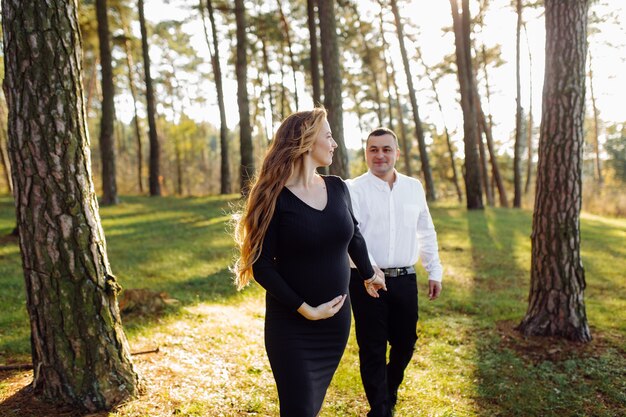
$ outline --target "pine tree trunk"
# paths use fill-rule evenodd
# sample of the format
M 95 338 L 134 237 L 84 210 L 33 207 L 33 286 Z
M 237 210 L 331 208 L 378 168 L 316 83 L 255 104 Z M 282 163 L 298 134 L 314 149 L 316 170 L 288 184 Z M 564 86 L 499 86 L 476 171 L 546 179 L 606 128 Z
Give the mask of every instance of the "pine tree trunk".
M 536 194 L 533 221 L 532 242 L 531 278 L 528 311 L 518 328 L 526 335 L 542 335 L 559 336 L 576 341 L 587 342 L 591 339 L 584 302 L 585 277 L 580 255 L 580 222 L 582 159 L 584 139 L 585 69 L 588 0 L 546 0 L 546 57 Z
M 333 161 L 330 167 L 330 173 L 341 177 L 345 179 L 350 177 L 348 156 L 344 140 L 342 98 L 342 81 L 340 69 L 340 58 L 336 27 L 335 0 L 318 0 L 318 5 L 320 28 L 320 35 L 323 76 L 324 106 L 328 112 L 328 121 L 334 138 L 338 145 L 334 153 Z
M 317 106 L 322 104 L 321 97 L 321 87 L 319 67 L 319 56 L 318 47 L 317 28 L 315 15 L 316 0 L 307 0 L 307 23 L 309 32 L 310 54 L 310 62 L 311 68 L 310 68 L 313 92 L 312 96 L 313 100 L 313 105 Z
M 232 192 L 232 184 L 230 172 L 228 129 L 226 119 L 226 113 L 224 99 L 223 85 L 221 69 L 221 62 L 219 52 L 219 39 L 215 22 L 213 5 L 212 0 L 207 0 L 207 7 L 212 33 L 213 48 L 212 65 L 213 69 L 220 116 L 220 194 L 228 194 Z
M 126 54 L 126 61 L 130 92 L 133 103 L 133 108 L 134 114 L 133 123 L 135 138 L 137 149 L 137 182 L 139 193 L 143 195 L 143 155 L 140 124 L 139 119 L 137 103 L 137 93 L 134 78 L 134 65 L 132 55 L 132 51 L 130 39 L 129 35 L 124 35 L 124 46 Z M 123 28 L 125 34 L 130 33 L 125 22 Z
M 281 0 L 277 0 L 281 22 L 283 27 L 286 42 L 287 42 L 288 51 L 290 59 L 290 63 L 292 71 L 292 78 L 294 85 L 294 94 L 295 108 L 297 112 L 299 108 L 298 85 L 296 76 L 297 74 L 296 61 L 294 55 L 291 38 L 290 29 L 285 15 L 283 11 L 283 8 Z
M 114 88 L 111 51 L 107 7 L 107 0 L 96 0 L 96 10 L 98 25 L 98 32 L 101 68 L 102 106 L 99 143 L 100 143 L 100 149 L 102 168 L 102 189 L 103 193 L 101 201 L 102 205 L 114 205 L 118 203 L 116 179 L 116 159 L 114 135 L 114 120 L 115 116 L 114 97 L 115 93 Z
M 384 17 L 385 7 L 382 0 L 378 0 L 379 5 L 380 7 L 379 18 L 381 37 L 383 60 L 385 76 L 385 84 L 387 95 L 387 100 L 389 123 L 388 127 L 392 130 L 394 130 L 393 110 L 393 106 L 391 90 L 391 80 L 395 81 L 395 76 L 389 73 L 388 68 L 391 60 L 387 58 L 387 51 L 389 50 L 389 46 L 386 40 L 384 26 Z M 392 70 L 393 72 L 393 65 Z
M 149 126 L 149 142 L 150 146 L 149 153 L 149 190 L 151 196 L 161 196 L 160 159 L 160 147 L 157 130 L 156 121 L 156 105 L 150 67 L 150 63 L 148 39 L 146 24 L 144 13 L 144 0 L 138 0 L 138 7 L 140 27 L 142 39 L 142 49 L 144 65 L 148 124 Z
M 466 193 L 466 203 L 468 209 L 483 209 L 481 178 L 477 142 L 477 122 L 474 95 L 475 97 L 471 56 L 471 48 L 469 36 L 469 5 L 467 0 L 463 0 L 463 15 L 459 16 L 458 4 L 457 0 L 450 0 L 453 18 L 453 24 L 455 35 L 455 41 L 457 69 L 461 95 L 461 104 L 464 117 L 464 136 L 465 166 L 464 178 Z
M 396 0 L 391 0 L 391 5 L 397 31 L 400 49 L 406 77 L 409 96 L 413 114 L 413 119 L 415 126 L 415 133 L 419 149 L 422 173 L 424 178 L 426 193 L 429 200 L 434 201 L 437 199 L 436 191 L 433 178 L 428 155 L 421 121 L 415 91 L 404 41 L 403 27 L 399 13 Z
M 521 96 L 520 52 L 522 17 L 522 0 L 516 0 L 517 23 L 516 28 L 516 119 L 516 130 L 514 148 L 513 166 L 514 184 L 514 196 L 513 207 L 517 208 L 521 208 L 522 184 L 522 176 L 521 159 L 523 147 L 523 136 Z
M 30 319 L 32 356 L 34 371 L 33 385 L 35 392 L 52 401 L 92 411 L 107 409 L 136 395 L 140 387 L 139 379 L 132 366 L 128 344 L 122 328 L 116 296 L 119 287 L 109 265 L 92 177 L 81 73 L 82 57 L 76 1 L 49 1 L 46 8 L 37 3 L 5 0 L 2 5 L 6 74 L 4 85 L 9 111 L 9 152 L 13 166 L 17 216 L 26 292 L 26 304 Z
M 527 129 L 526 133 L 527 135 L 527 161 L 526 180 L 524 189 L 524 193 L 528 195 L 532 178 L 532 172 L 534 151 L 533 140 L 534 123 L 533 116 L 533 95 L 532 72 L 532 55 L 529 47 L 528 49 L 529 69 L 529 105 Z M 525 24 L 523 25 L 524 29 L 528 43 L 527 33 Z
M 250 182 L 254 174 L 254 160 L 250 119 L 249 102 L 247 88 L 247 48 L 246 29 L 247 25 L 245 11 L 244 0 L 235 0 L 236 33 L 237 39 L 236 66 L 236 73 L 238 88 L 237 95 L 240 123 L 240 154 L 241 158 L 240 171 L 240 186 L 241 194 L 245 196 L 249 190 Z

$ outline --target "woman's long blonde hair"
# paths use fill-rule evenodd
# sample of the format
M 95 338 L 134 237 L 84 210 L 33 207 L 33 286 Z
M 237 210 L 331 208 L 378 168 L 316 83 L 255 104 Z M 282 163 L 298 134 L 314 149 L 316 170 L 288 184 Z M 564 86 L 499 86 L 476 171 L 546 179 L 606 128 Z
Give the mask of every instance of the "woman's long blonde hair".
M 302 165 L 303 156 L 310 150 L 321 130 L 327 113 L 324 108 L 319 107 L 309 111 L 303 111 L 292 114 L 283 121 L 276 132 L 262 164 L 261 169 L 251 186 L 248 198 L 242 211 L 236 220 L 235 229 L 235 239 L 240 252 L 234 266 L 235 278 L 237 289 L 242 289 L 253 279 L 252 266 L 259 257 L 262 249 L 262 243 L 273 215 L 277 199 L 280 193 L 293 172 Z

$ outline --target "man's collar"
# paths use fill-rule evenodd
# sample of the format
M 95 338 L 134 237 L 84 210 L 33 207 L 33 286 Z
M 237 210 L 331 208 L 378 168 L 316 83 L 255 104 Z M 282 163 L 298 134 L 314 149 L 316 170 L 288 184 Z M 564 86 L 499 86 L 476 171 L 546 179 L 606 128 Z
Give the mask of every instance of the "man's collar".
M 375 175 L 369 170 L 368 170 L 367 174 L 370 179 L 375 186 L 380 190 L 385 190 L 389 189 L 389 184 L 384 180 L 380 178 Z M 399 174 L 395 168 L 394 167 L 394 171 L 395 179 L 393 185 L 394 188 L 397 184 L 399 179 Z

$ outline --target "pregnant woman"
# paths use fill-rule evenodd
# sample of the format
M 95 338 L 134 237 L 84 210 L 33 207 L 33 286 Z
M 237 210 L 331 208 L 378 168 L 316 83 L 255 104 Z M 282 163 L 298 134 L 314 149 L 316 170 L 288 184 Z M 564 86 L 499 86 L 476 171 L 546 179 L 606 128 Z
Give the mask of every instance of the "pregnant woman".
M 323 107 L 314 110 L 295 113 L 285 119 L 276 133 L 237 225 L 236 235 L 240 256 L 235 267 L 237 285 L 240 290 L 254 278 L 266 291 L 265 346 L 278 391 L 281 417 L 316 417 L 320 411 L 327 390 L 347 343 L 351 319 L 349 302 L 347 298 L 350 275 L 350 256 L 363 277 L 371 277 L 364 281 L 371 296 L 378 297 L 377 290 L 384 287 L 384 277 L 371 267 L 365 243 L 352 216 L 348 189 L 339 177 L 318 175 L 315 168 L 331 165 L 335 143 Z

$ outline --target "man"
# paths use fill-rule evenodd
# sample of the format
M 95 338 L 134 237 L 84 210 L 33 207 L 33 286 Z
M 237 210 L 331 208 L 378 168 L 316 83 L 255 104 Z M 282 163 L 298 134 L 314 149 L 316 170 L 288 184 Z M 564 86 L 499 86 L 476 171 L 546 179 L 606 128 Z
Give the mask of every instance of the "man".
M 369 134 L 366 145 L 366 161 L 369 168 L 368 172 L 348 182 L 355 216 L 366 242 L 372 262 L 385 272 L 386 291 L 380 291 L 378 299 L 369 296 L 363 282 L 356 269 L 352 269 L 350 292 L 359 349 L 361 378 L 371 410 L 367 417 L 388 417 L 392 415 L 397 399 L 397 393 L 404 376 L 404 372 L 411 359 L 417 339 L 416 326 L 418 319 L 417 285 L 414 266 L 419 257 L 429 277 L 429 299 L 434 301 L 441 293 L 442 269 L 438 253 L 437 237 L 426 201 L 424 189 L 419 181 L 401 174 L 395 170 L 395 163 L 399 156 L 397 137 L 391 129 L 379 128 Z M 385 362 L 388 343 L 390 347 L 389 363 Z M 384 289 L 382 285 L 377 285 L 373 290 Z

